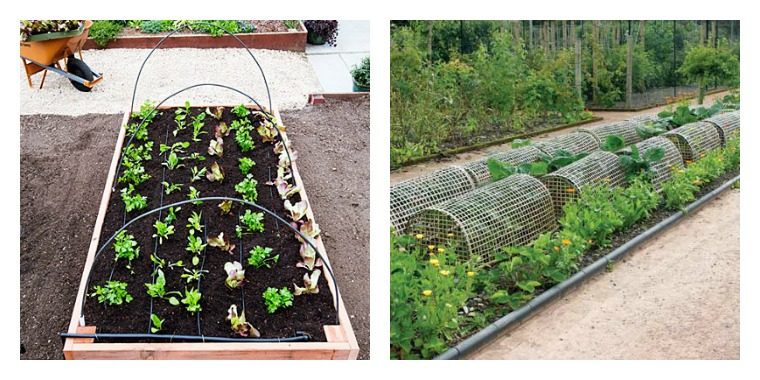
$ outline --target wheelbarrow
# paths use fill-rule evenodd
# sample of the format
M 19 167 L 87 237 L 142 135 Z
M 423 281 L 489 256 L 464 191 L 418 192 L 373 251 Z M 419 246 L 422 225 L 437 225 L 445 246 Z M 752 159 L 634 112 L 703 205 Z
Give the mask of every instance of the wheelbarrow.
M 91 69 L 83 60 L 81 51 L 82 47 L 87 40 L 92 21 L 87 19 L 79 29 L 74 31 L 33 35 L 26 41 L 20 42 L 20 56 L 25 69 L 29 85 L 33 88 L 31 76 L 40 72 L 44 72 L 39 88 L 43 87 L 47 71 L 51 71 L 67 78 L 77 90 L 85 92 L 91 91 L 92 87 L 103 79 L 102 74 Z M 79 54 L 79 59 L 75 58 L 74 53 Z

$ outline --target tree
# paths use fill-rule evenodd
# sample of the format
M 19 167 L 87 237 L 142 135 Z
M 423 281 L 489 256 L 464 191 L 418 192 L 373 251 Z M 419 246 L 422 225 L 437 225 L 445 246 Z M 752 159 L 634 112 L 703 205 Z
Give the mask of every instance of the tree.
M 732 84 L 738 79 L 739 63 L 737 57 L 731 53 L 728 49 L 722 46 L 716 48 L 701 46 L 695 46 L 687 52 L 684 62 L 678 71 L 691 80 L 697 81 L 699 89 L 698 104 L 702 104 L 705 93 L 705 88 L 707 81 L 712 80 L 731 83 Z

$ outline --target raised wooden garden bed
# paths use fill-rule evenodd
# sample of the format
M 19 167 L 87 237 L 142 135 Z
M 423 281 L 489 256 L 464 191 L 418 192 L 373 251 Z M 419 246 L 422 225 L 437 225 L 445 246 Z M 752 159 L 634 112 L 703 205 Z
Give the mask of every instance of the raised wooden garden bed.
M 293 307 L 267 314 L 263 307 L 261 287 L 304 285 L 300 277 L 308 271 L 294 266 L 299 257 L 298 244 L 291 231 L 278 225 L 277 238 L 273 238 L 274 229 L 265 220 L 266 230 L 252 237 L 235 238 L 234 230 L 228 230 L 247 206 L 237 203 L 233 205 L 232 221 L 213 212 L 219 202 L 207 200 L 203 205 L 185 204 L 177 211 L 176 234 L 159 246 L 145 228 L 161 217 L 154 214 L 128 227 L 143 248 L 128 270 L 124 261 L 113 261 L 114 250 L 111 242 L 96 259 L 96 254 L 100 247 L 124 222 L 157 206 L 151 196 L 148 208 L 126 214 L 116 185 L 120 156 L 127 137 L 126 128 L 121 128 L 108 174 L 83 273 L 68 330 L 69 334 L 135 333 L 150 332 L 149 313 L 159 313 L 168 325 L 158 333 L 164 335 L 193 335 L 228 338 L 236 336 L 225 319 L 228 303 L 242 298 L 248 322 L 260 331 L 262 338 L 286 337 L 299 330 L 306 330 L 312 338 L 309 342 L 193 342 L 179 338 L 175 341 L 144 338 L 126 341 L 99 337 L 65 337 L 64 353 L 65 359 L 356 359 L 359 349 L 345 306 L 340 296 L 336 297 L 332 274 L 323 265 L 318 287 L 324 291 L 295 297 Z M 204 218 L 204 232 L 210 237 L 222 231 L 232 236 L 232 242 L 240 245 L 248 239 L 267 239 L 264 244 L 279 249 L 279 261 L 270 269 L 250 267 L 243 262 L 247 278 L 241 289 L 227 289 L 224 285 L 225 274 L 220 269 L 221 262 L 235 260 L 252 247 L 252 240 L 231 255 L 209 245 L 203 253 L 201 268 L 210 270 L 197 285 L 203 296 L 200 302 L 203 309 L 194 315 L 188 313 L 183 304 L 171 305 L 166 298 L 147 297 L 145 283 L 154 282 L 155 275 L 144 271 L 153 265 L 149 259 L 153 252 L 170 262 L 182 257 L 186 236 L 185 221 L 191 210 L 202 211 Z M 182 169 L 190 176 L 189 167 L 206 167 L 217 159 L 225 170 L 224 189 L 228 189 L 244 176 L 237 170 L 237 157 L 255 157 L 260 171 L 268 164 L 263 153 L 272 150 L 273 144 L 263 142 L 254 131 L 255 150 L 245 156 L 238 151 L 232 133 L 225 139 L 225 157 L 219 158 L 206 154 L 206 161 L 197 163 L 185 160 L 186 167 L 167 176 L 165 168 L 162 177 L 151 181 L 169 180 Z M 135 298 L 133 302 L 107 307 L 91 296 L 94 285 L 101 285 L 108 279 L 129 278 L 129 291 Z M 286 215 L 279 195 L 259 178 L 258 191 L 261 195 L 257 203 L 281 216 Z M 309 205 L 304 217 L 306 221 L 316 221 L 294 158 L 291 162 L 292 184 L 302 190 L 292 200 L 306 201 Z M 186 280 L 180 278 L 181 268 L 165 268 L 168 290 L 182 290 Z M 204 177 L 200 182 L 186 183 L 179 195 L 184 199 L 189 185 L 201 188 L 201 197 L 222 195 L 202 192 L 210 186 Z M 174 108 L 161 107 L 155 122 L 165 123 L 174 117 Z M 168 127 L 160 132 L 149 130 L 151 142 L 160 134 L 169 146 L 175 140 Z M 155 173 L 154 165 L 161 162 L 157 140 L 153 152 L 153 163 L 146 161 L 146 173 Z M 321 238 L 318 234 L 314 240 L 317 249 L 325 264 L 329 263 Z M 206 129 L 209 133 L 201 138 L 206 147 L 214 134 L 213 124 L 207 118 Z M 176 202 L 176 195 L 161 197 L 162 206 Z M 194 105 L 188 117 L 201 113 L 208 107 Z M 165 187 L 161 185 L 160 192 L 152 193 L 145 187 L 141 191 L 145 194 L 159 196 Z M 226 111 L 222 120 L 231 121 L 230 106 L 224 106 Z M 304 320 L 321 321 L 317 326 L 304 326 Z M 189 268 L 192 254 L 186 252 L 184 258 Z M 126 112 L 122 125 L 130 123 L 130 113 Z M 193 142 L 186 154 L 198 151 Z M 143 310 L 146 297 L 150 302 L 150 309 Z M 279 139 L 288 140 L 283 128 Z M 287 318 L 291 326 L 283 326 L 282 320 Z M 275 109 L 274 114 L 279 124 L 280 115 Z M 185 129 L 184 140 L 190 140 Z M 187 331 L 188 321 L 193 331 Z M 195 322 L 199 331 L 195 335 Z M 277 165 L 277 155 L 273 159 Z
M 294 31 L 279 32 L 239 33 L 235 35 L 249 48 L 254 49 L 263 49 L 305 52 L 307 32 L 302 22 L 299 22 L 299 29 Z M 233 37 L 227 34 L 217 37 L 206 34 L 173 34 L 158 48 L 241 48 L 240 43 Z M 149 49 L 156 47 L 157 43 L 165 36 L 161 35 L 138 35 L 136 36 L 121 36 L 109 42 L 106 48 Z M 101 49 L 91 38 L 84 45 L 83 49 Z

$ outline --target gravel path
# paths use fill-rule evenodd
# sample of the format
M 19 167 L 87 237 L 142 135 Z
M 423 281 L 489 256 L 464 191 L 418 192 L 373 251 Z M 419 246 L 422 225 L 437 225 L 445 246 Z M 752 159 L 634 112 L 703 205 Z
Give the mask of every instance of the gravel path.
M 29 88 L 23 68 L 19 67 L 22 115 L 39 114 L 78 115 L 93 113 L 115 114 L 122 113 L 129 107 L 135 80 L 141 64 L 148 53 L 149 49 L 107 49 L 83 51 L 84 60 L 91 68 L 104 73 L 104 79 L 89 93 L 78 92 L 64 76 L 51 73 L 47 76 L 43 89 L 38 89 L 42 75 L 38 74 L 32 78 L 35 88 Z M 258 68 L 244 49 L 183 49 L 157 49 L 144 68 L 137 91 L 136 108 L 146 99 L 159 100 L 187 86 L 202 83 L 217 83 L 231 86 L 249 94 L 264 105 L 267 101 L 266 92 Z M 306 105 L 308 93 L 321 92 L 321 86 L 305 54 L 301 53 L 267 50 L 252 50 L 266 74 L 274 105 L 282 110 L 299 109 Z M 245 100 L 240 94 L 217 88 L 203 87 L 180 94 L 165 104 L 172 105 L 182 104 L 186 100 L 196 103 L 239 103 Z
M 550 305 L 524 324 L 499 338 L 469 358 L 478 359 L 740 359 L 739 273 L 740 241 L 739 237 L 740 195 L 739 190 L 728 190 L 703 208 L 661 235 L 632 252 L 609 273 L 598 275 L 574 291 Z
M 446 159 L 430 161 L 419 164 L 404 167 L 390 172 L 390 182 L 392 186 L 399 182 L 420 176 L 433 171 L 453 165 L 460 165 L 472 161 L 483 158 L 490 154 L 511 149 L 511 143 L 506 143 L 459 154 Z M 597 116 L 603 117 L 603 120 L 576 127 L 566 129 L 544 134 L 530 138 L 534 141 L 539 141 L 572 132 L 579 128 L 586 128 L 598 125 L 602 125 L 624 120 L 636 115 L 640 115 L 660 112 L 667 106 L 662 106 L 637 112 L 607 111 L 599 111 L 593 113 Z M 718 93 L 705 96 L 704 104 L 709 105 L 715 100 L 725 96 L 729 91 Z M 692 99 L 689 103 L 696 104 L 696 99 Z

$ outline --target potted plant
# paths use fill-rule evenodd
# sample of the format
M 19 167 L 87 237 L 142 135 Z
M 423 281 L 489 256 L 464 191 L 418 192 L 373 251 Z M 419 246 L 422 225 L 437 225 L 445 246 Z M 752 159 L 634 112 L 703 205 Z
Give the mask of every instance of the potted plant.
M 352 78 L 353 82 L 353 92 L 369 92 L 370 88 L 370 57 L 368 56 L 363 58 L 360 65 L 354 65 L 351 71 Z
M 336 41 L 338 30 L 338 20 L 307 20 L 303 22 L 307 30 L 307 42 L 314 45 L 322 45 L 326 43 L 332 46 L 336 46 Z

